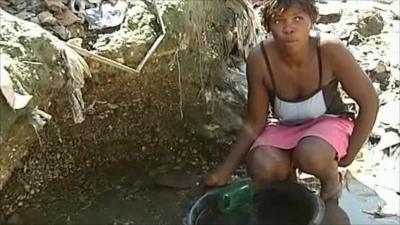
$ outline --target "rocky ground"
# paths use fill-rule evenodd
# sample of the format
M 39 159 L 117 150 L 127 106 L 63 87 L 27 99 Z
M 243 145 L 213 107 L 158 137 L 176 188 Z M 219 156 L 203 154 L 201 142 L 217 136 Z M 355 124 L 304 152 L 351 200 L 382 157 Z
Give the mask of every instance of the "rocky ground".
M 353 172 L 354 176 L 368 186 L 374 189 L 387 203 L 382 206 L 380 211 L 391 215 L 399 215 L 400 209 L 399 193 L 400 187 L 399 173 L 400 169 L 399 155 L 400 131 L 399 109 L 400 103 L 399 93 L 400 69 L 400 49 L 399 42 L 400 36 L 399 1 L 349 1 L 340 3 L 335 1 L 328 1 L 322 8 L 324 13 L 332 15 L 325 20 L 333 19 L 338 22 L 316 25 L 322 31 L 327 31 L 341 37 L 355 56 L 358 62 L 374 83 L 380 99 L 380 108 L 375 126 L 368 142 L 362 150 L 358 160 L 347 169 Z M 342 12 L 340 18 L 336 12 Z
M 180 69 L 176 62 L 176 43 L 170 40 L 146 65 L 141 76 L 121 72 L 114 67 L 105 68 L 99 61 L 87 60 L 94 78 L 82 89 L 86 105 L 84 112 L 85 122 L 73 125 L 73 116 L 63 93 L 54 96 L 55 101 L 45 107 L 54 118 L 39 134 L 40 140 L 35 138 L 26 155 L 17 164 L 11 177 L 0 193 L 0 223 L 5 221 L 11 224 L 29 220 L 44 223 L 82 223 L 88 218 L 96 219 L 100 222 L 119 224 L 137 224 L 149 222 L 156 224 L 166 224 L 181 220 L 197 191 L 193 186 L 194 182 L 219 160 L 225 153 L 232 135 L 240 122 L 241 109 L 246 96 L 243 63 L 232 60 L 236 65 L 214 74 L 227 73 L 230 77 L 226 83 L 216 81 L 215 89 L 206 89 L 184 73 L 193 70 L 199 63 L 182 63 Z M 319 1 L 321 18 L 315 30 L 341 37 L 373 82 L 379 94 L 381 106 L 376 125 L 368 142 L 357 160 L 349 169 L 355 177 L 374 190 L 384 202 L 369 209 L 375 217 L 388 217 L 399 216 L 399 156 L 400 152 L 399 127 L 399 89 L 400 83 L 399 36 L 400 26 L 398 1 Z M 128 30 L 118 36 L 122 39 L 114 39 L 116 28 L 89 29 L 88 23 L 79 12 L 79 7 L 71 8 L 67 1 L 55 0 L 36 1 L 0 0 L 0 7 L 22 19 L 34 22 L 64 41 L 72 39 L 83 42 L 81 46 L 97 54 L 107 56 L 135 69 L 160 31 L 150 1 L 127 1 L 129 9 L 124 16 L 133 20 L 125 20 L 119 28 Z M 113 207 L 119 197 L 127 200 L 125 208 Z M 154 184 L 183 189 L 170 192 L 158 188 Z M 191 54 L 181 53 L 181 61 L 192 61 Z M 99 209 L 106 210 L 108 217 L 101 217 L 94 212 Z M 165 15 L 167 25 L 179 23 Z M 160 7 L 161 11 L 167 11 L 177 3 Z M 178 204 L 177 208 L 166 210 L 175 199 Z M 180 215 L 170 220 L 165 220 L 167 214 Z M 139 47 L 133 43 L 146 42 Z M 237 175 L 244 175 L 243 170 L 239 170 Z M 167 201 L 158 201 L 165 196 Z M 119 209 L 128 211 L 119 214 Z M 145 218 L 135 220 L 144 214 Z M 175 36 L 167 39 L 175 40 Z M 197 97 L 204 94 L 205 98 Z

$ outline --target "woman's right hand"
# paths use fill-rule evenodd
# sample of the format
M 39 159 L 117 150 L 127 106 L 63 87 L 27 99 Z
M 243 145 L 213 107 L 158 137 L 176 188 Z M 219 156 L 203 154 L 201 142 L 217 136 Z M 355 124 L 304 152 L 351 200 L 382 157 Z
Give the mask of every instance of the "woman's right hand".
M 208 188 L 224 186 L 228 181 L 230 177 L 230 173 L 228 171 L 224 171 L 224 170 L 219 169 L 217 170 L 212 172 L 207 175 L 204 179 L 200 185 L 200 186 L 204 188 Z

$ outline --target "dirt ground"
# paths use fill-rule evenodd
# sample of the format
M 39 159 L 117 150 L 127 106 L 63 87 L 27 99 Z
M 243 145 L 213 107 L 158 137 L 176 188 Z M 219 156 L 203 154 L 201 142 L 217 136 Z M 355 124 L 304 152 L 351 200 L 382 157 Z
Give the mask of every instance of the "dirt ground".
M 175 77 L 176 73 L 167 73 L 163 76 L 145 73 L 139 77 L 126 74 L 117 73 L 115 74 L 99 74 L 86 86 L 84 96 L 86 104 L 86 119 L 82 124 L 74 125 L 66 102 L 59 101 L 53 102 L 50 107 L 55 119 L 44 131 L 39 133 L 41 139 L 29 151 L 28 155 L 23 159 L 0 195 L 1 213 L 8 219 L 16 209 L 17 212 L 39 207 L 43 214 L 37 212 L 28 214 L 50 219 L 48 221 L 68 221 L 63 215 L 62 209 L 54 211 L 55 216 L 45 216 L 53 209 L 47 198 L 57 198 L 53 200 L 69 199 L 64 205 L 66 210 L 71 210 L 70 205 L 76 207 L 86 207 L 79 204 L 86 204 L 91 201 L 83 201 L 93 194 L 81 184 L 87 182 L 95 186 L 100 183 L 102 179 L 125 179 L 116 175 L 112 175 L 120 170 L 121 164 L 130 166 L 122 166 L 123 173 L 134 191 L 142 186 L 136 184 L 134 180 L 148 184 L 153 179 L 148 177 L 148 170 L 161 165 L 171 165 L 171 167 L 196 168 L 196 177 L 200 178 L 202 173 L 208 170 L 213 161 L 218 161 L 227 149 L 226 144 L 216 144 L 215 141 L 201 140 L 192 129 L 193 125 L 184 118 L 180 118 L 180 107 L 178 86 Z M 184 112 L 186 106 L 194 110 L 203 110 L 195 104 L 200 99 L 192 99 L 190 105 L 182 105 Z M 157 72 L 157 65 L 169 62 L 160 60 L 151 68 Z M 119 186 L 108 181 L 103 190 L 107 190 L 108 186 Z M 196 96 L 186 92 L 189 88 L 182 91 L 187 96 Z M 135 173 L 136 169 L 147 171 L 139 174 Z M 172 192 L 172 196 L 185 194 Z M 82 187 L 82 194 L 75 195 Z M 131 176 L 141 176 L 146 179 L 136 178 Z M 102 173 L 112 173 L 107 175 L 98 175 Z M 190 81 L 186 81 L 185 85 L 190 85 Z M 109 171 L 101 172 L 106 167 Z M 61 193 L 56 191 L 65 188 Z M 108 224 L 111 220 L 103 220 Z M 46 202 L 43 206 L 41 201 Z

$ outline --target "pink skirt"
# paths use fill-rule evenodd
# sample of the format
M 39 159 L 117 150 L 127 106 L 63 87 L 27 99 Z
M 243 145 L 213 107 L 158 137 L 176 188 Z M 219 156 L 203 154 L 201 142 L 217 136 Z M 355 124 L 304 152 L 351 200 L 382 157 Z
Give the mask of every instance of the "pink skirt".
M 329 144 L 335 149 L 337 158 L 338 160 L 346 155 L 349 142 L 349 138 L 354 128 L 354 123 L 350 120 L 346 118 L 327 116 L 321 116 L 321 117 L 308 121 L 299 125 L 286 125 L 279 123 L 268 123 L 263 131 L 253 144 L 250 149 L 251 150 L 261 146 L 269 146 L 281 149 L 282 150 L 291 150 L 295 148 L 300 140 L 306 137 L 312 136 L 321 138 Z

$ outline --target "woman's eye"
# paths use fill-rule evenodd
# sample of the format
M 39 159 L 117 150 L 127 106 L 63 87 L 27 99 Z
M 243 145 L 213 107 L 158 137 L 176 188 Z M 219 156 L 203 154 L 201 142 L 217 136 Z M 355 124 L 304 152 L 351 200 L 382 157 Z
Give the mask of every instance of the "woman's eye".
M 280 20 L 274 20 L 274 24 L 279 24 L 280 22 Z
M 297 22 L 301 20 L 303 18 L 299 17 L 295 17 L 295 21 Z

